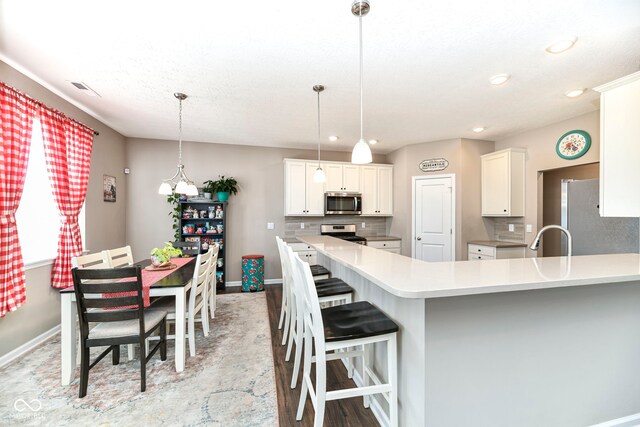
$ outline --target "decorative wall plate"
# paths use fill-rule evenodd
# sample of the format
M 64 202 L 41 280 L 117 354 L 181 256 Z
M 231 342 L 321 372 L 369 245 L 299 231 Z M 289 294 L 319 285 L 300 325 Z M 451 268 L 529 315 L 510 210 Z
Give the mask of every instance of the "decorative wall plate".
M 578 158 L 587 153 L 591 145 L 591 137 L 587 132 L 580 130 L 573 130 L 566 133 L 560 137 L 556 145 L 556 152 L 558 156 L 564 159 L 571 160 Z

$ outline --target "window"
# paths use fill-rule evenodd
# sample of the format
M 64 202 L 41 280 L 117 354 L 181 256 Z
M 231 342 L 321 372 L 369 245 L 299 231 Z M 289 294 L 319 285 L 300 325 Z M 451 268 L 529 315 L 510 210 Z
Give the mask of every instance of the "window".
M 41 128 L 38 118 L 34 120 L 29 159 L 23 193 L 16 215 L 16 219 L 25 267 L 32 267 L 53 260 L 57 254 L 58 235 L 60 224 L 60 216 L 53 195 L 47 172 Z M 84 206 L 79 216 L 79 222 L 84 246 Z

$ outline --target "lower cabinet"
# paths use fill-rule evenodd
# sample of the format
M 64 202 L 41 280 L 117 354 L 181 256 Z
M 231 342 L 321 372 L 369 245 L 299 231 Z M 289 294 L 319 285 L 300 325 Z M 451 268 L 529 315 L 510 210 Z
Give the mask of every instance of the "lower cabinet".
M 295 253 L 297 253 L 300 258 L 311 265 L 317 265 L 317 251 L 313 250 L 310 246 L 304 243 L 291 243 L 289 245 Z
M 367 240 L 367 246 L 378 249 L 384 250 L 388 252 L 394 253 L 401 254 L 401 240 L 395 240 L 375 241 Z
M 472 244 L 468 244 L 468 260 L 491 260 L 498 259 L 521 258 L 525 258 L 525 247 L 499 247 L 484 245 Z

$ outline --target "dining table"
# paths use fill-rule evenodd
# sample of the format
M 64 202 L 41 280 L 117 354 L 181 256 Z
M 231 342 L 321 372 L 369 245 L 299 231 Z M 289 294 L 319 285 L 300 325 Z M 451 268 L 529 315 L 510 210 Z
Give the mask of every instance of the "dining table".
M 174 269 L 166 276 L 152 280 L 149 290 L 149 297 L 169 297 L 174 298 L 175 304 L 175 364 L 176 372 L 181 372 L 185 369 L 186 329 L 186 296 L 191 284 L 195 266 L 195 257 Z M 60 291 L 61 295 L 61 377 L 63 386 L 71 384 L 75 378 L 77 363 L 78 330 L 77 326 L 78 314 L 75 294 L 73 286 Z M 143 283 L 145 273 L 144 268 L 151 265 L 151 261 L 148 259 L 133 263 L 143 268 Z

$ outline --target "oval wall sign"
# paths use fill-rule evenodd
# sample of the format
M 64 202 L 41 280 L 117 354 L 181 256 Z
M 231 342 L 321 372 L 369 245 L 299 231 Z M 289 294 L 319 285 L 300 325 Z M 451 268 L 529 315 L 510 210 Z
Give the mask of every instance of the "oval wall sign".
M 422 161 L 419 165 L 420 170 L 424 172 L 441 171 L 447 168 L 449 164 L 448 160 L 441 158 L 436 158 L 434 159 L 430 159 Z

